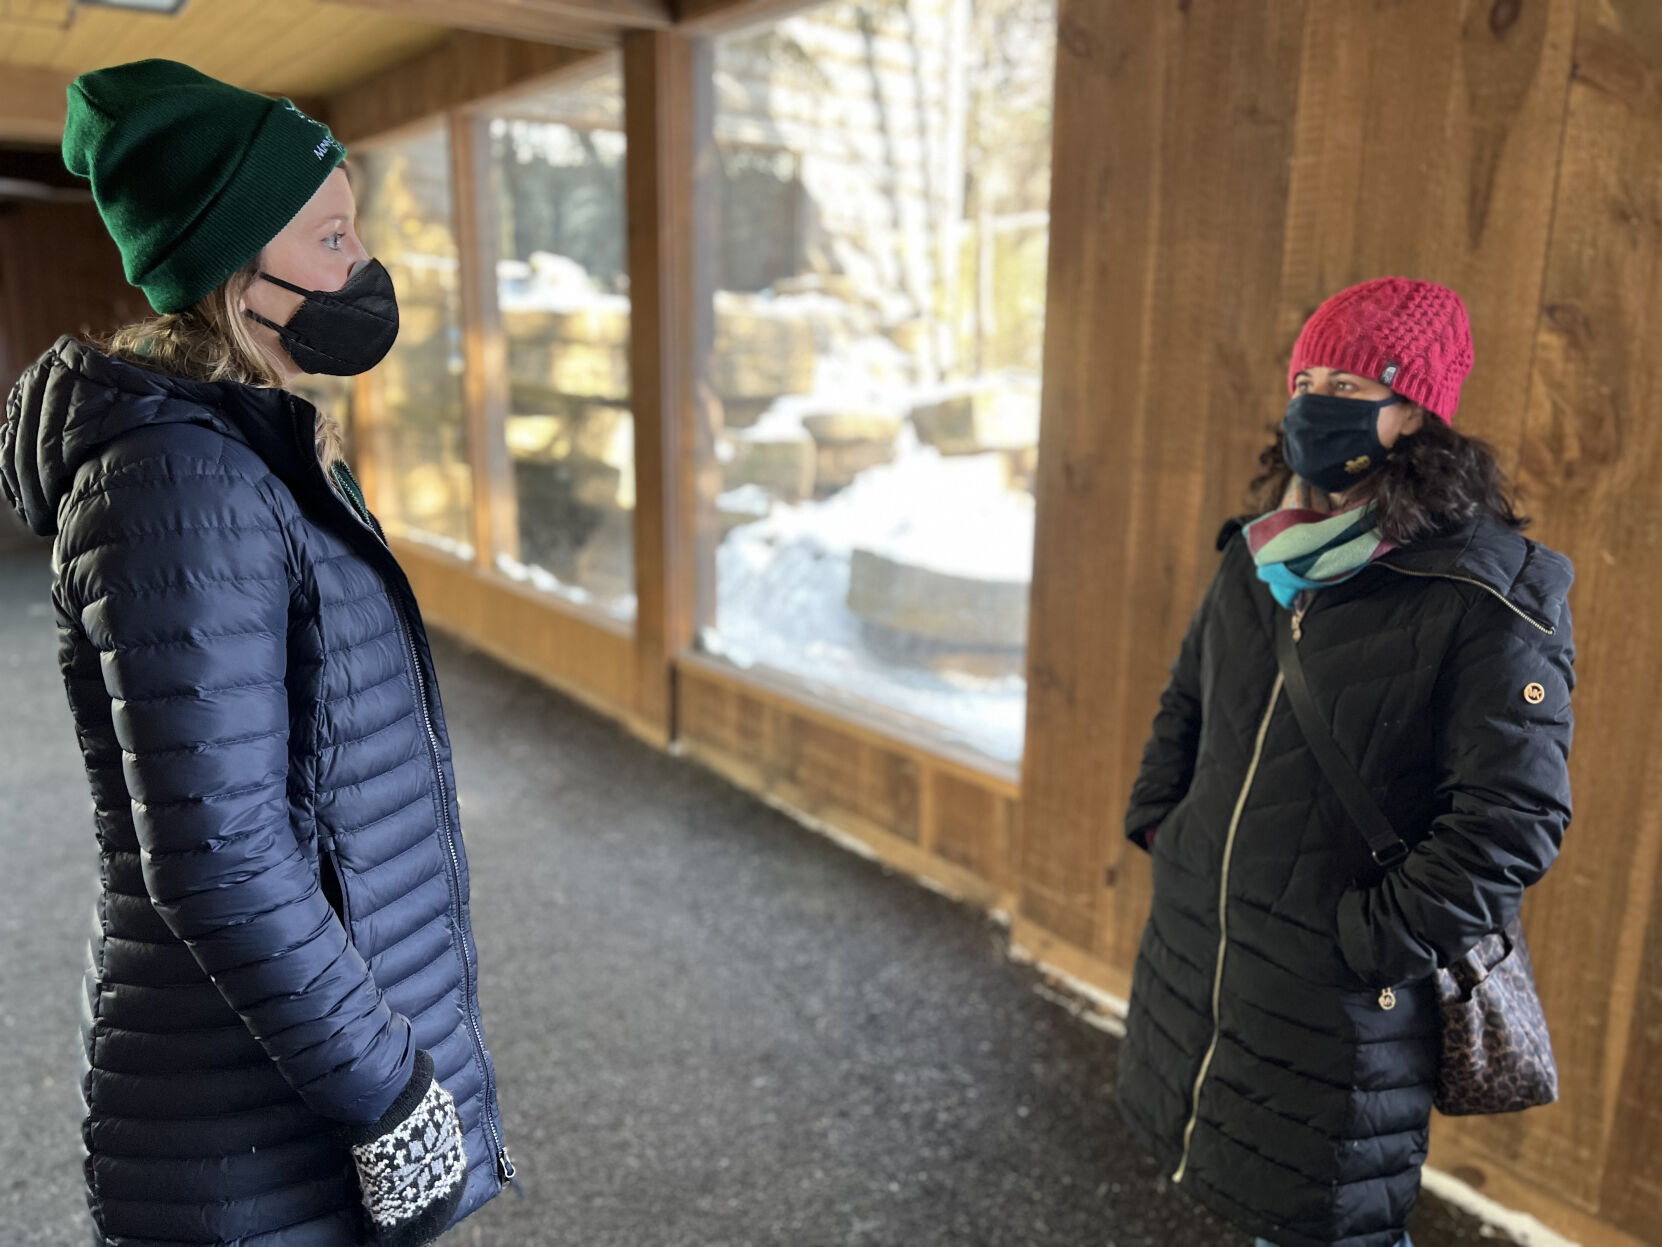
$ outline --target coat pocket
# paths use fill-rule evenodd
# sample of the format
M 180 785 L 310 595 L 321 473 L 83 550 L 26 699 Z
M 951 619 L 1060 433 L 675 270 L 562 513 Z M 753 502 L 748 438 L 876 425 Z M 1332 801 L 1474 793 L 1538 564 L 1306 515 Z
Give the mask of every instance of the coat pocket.
M 320 886 L 326 898 L 339 917 L 350 941 L 352 937 L 350 898 L 345 871 L 340 864 L 333 838 L 320 833 L 318 840 L 318 859 Z

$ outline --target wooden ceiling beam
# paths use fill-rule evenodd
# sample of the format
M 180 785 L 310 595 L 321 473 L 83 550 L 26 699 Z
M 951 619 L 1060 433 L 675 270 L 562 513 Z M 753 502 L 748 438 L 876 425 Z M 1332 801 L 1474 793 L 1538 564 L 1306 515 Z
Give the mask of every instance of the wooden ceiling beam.
M 780 20 L 816 6 L 821 0 L 676 0 L 675 8 L 679 28 L 693 34 L 716 35 L 751 25 Z
M 478 33 L 590 50 L 611 49 L 618 45 L 620 33 L 616 27 L 532 9 L 518 0 L 473 0 L 461 5 L 449 0 L 325 0 L 330 4 L 447 26 Z
M 58 145 L 61 141 L 66 117 L 66 89 L 75 75 L 61 71 L 12 65 L 5 65 L 0 73 L 0 142 Z
M 475 32 L 584 48 L 615 47 L 623 30 L 662 28 L 673 25 L 674 17 L 666 0 L 518 0 L 469 0 L 466 4 L 449 0 L 325 0 L 329 3 Z
M 523 90 L 595 58 L 595 52 L 537 42 L 464 31 L 452 35 L 446 43 L 428 53 L 388 69 L 328 98 L 323 114 L 336 135 L 349 145 L 438 115 L 453 108 L 486 106 L 495 98 Z
M 569 18 L 634 29 L 666 28 L 674 24 L 675 18 L 669 0 L 513 0 L 520 7 Z

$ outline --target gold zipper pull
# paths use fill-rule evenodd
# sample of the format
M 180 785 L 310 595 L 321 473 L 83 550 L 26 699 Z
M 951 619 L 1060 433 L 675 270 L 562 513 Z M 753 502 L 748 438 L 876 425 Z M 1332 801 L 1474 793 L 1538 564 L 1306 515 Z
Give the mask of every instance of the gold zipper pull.
M 1381 1010 L 1389 1011 L 1394 1010 L 1397 1004 L 1397 999 L 1393 988 L 1388 986 L 1381 991 L 1378 1001 Z

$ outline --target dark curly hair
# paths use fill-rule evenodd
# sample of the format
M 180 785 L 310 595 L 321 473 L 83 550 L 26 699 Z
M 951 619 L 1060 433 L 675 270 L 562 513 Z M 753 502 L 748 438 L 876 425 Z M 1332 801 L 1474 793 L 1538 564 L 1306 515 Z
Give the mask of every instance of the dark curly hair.
M 1375 500 L 1378 505 L 1378 530 L 1390 542 L 1404 547 L 1468 520 L 1485 514 L 1518 531 L 1531 522 L 1519 512 L 1514 487 L 1501 468 L 1492 448 L 1485 442 L 1462 434 L 1429 413 L 1420 431 L 1399 439 L 1381 469 L 1356 487 L 1354 498 Z M 1284 434 L 1277 428 L 1274 441 L 1259 456 L 1261 471 L 1249 486 L 1250 504 L 1257 514 L 1279 509 L 1293 475 L 1284 455 Z

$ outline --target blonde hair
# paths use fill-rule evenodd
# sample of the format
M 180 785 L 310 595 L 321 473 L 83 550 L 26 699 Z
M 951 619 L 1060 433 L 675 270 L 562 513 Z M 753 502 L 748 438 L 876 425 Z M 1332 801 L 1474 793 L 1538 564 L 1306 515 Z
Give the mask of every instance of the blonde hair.
M 226 382 L 269 388 L 281 387 L 284 368 L 274 352 L 255 337 L 249 318 L 243 314 L 243 297 L 262 271 L 258 255 L 193 306 L 180 312 L 164 313 L 118 329 L 101 343 L 107 354 L 137 365 L 193 381 Z M 331 414 L 319 410 L 316 428 L 316 446 L 319 460 L 326 472 L 344 458 L 344 433 L 338 420 Z

